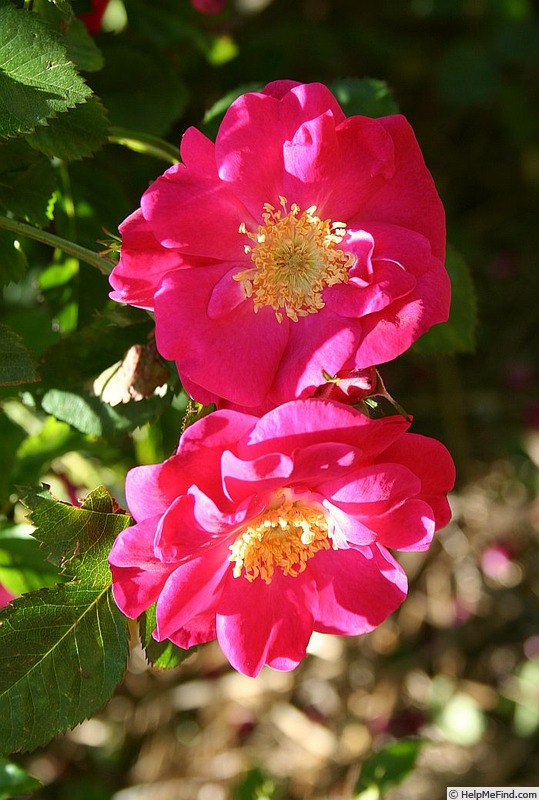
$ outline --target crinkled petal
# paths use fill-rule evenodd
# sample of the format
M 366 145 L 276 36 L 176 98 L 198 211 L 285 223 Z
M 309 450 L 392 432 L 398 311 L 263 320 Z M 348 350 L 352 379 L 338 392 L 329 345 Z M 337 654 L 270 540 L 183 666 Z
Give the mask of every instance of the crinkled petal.
M 376 514 L 385 513 L 408 498 L 418 495 L 421 489 L 421 481 L 411 469 L 397 462 L 390 460 L 358 468 L 353 474 L 342 477 L 333 478 L 319 486 L 318 490 L 334 504 L 353 515 Z
M 227 577 L 225 587 L 218 605 L 217 621 L 217 637 L 223 652 L 234 668 L 247 675 L 255 677 L 266 663 L 280 669 L 292 669 L 306 656 L 306 648 L 313 630 L 313 620 L 318 606 L 313 579 L 305 572 L 295 578 L 284 576 L 280 571 L 276 571 L 269 586 L 259 578 L 249 583 L 243 576 L 234 579 L 230 573 Z
M 349 543 L 359 546 L 367 546 L 377 541 L 377 534 L 360 518 L 355 516 L 335 505 L 325 498 L 322 504 L 328 513 L 327 519 L 333 539 L 340 547 L 344 541 L 348 547 Z
M 304 484 L 314 489 L 325 483 L 330 475 L 336 479 L 351 473 L 361 464 L 363 457 L 362 451 L 343 442 L 327 442 L 306 445 L 294 451 L 294 467 L 291 477 L 295 484 Z
M 222 511 L 228 511 L 228 504 L 222 488 L 221 459 L 223 450 L 232 446 L 251 430 L 258 418 L 234 410 L 220 410 L 203 418 L 185 430 L 181 437 L 177 453 L 161 464 L 137 466 L 127 473 L 125 489 L 128 507 L 135 519 L 139 521 L 149 516 L 162 516 L 180 495 L 186 494 L 193 484 L 215 501 L 222 501 Z
M 263 93 L 248 93 L 238 98 L 230 107 L 226 113 L 216 138 L 216 158 L 219 168 L 219 175 L 230 187 L 256 218 L 260 219 L 263 203 L 269 202 L 278 207 L 280 195 L 286 194 L 287 189 L 283 145 L 293 140 L 301 125 L 328 113 L 334 118 L 333 126 L 344 120 L 344 114 L 333 96 L 325 86 L 316 83 L 304 85 L 298 84 L 281 94 L 284 84 L 279 87 L 270 84 Z M 290 202 L 299 202 L 296 198 L 289 197 Z M 307 205 L 316 204 L 316 198 Z M 294 181 L 290 188 L 299 185 Z
M 358 234 L 364 237 L 369 236 L 373 243 L 373 257 L 377 259 L 394 262 L 400 264 L 406 272 L 418 276 L 432 268 L 434 263 L 440 263 L 440 258 L 433 256 L 430 240 L 423 234 L 385 221 L 378 220 L 365 222 L 365 229 L 349 232 L 353 243 Z
M 183 164 L 194 174 L 198 174 L 203 177 L 214 179 L 218 178 L 217 167 L 215 161 L 215 143 L 195 127 L 189 127 L 185 132 L 182 137 L 180 145 L 180 153 Z
M 182 495 L 175 500 L 160 520 L 155 537 L 155 553 L 161 560 L 177 563 L 194 557 L 200 548 L 208 546 L 211 541 L 223 536 L 236 529 L 244 522 L 263 510 L 260 502 L 241 504 L 233 513 L 223 513 L 213 501 L 196 486 L 191 486 L 186 494 Z
M 171 571 L 170 564 L 162 563 L 155 555 L 153 546 L 158 520 L 154 516 L 127 528 L 119 534 L 114 543 L 108 558 L 113 580 L 112 585 L 114 600 L 122 612 L 130 618 L 134 619 L 156 601 Z
M 229 552 L 226 543 L 207 549 L 199 556 L 181 565 L 170 575 L 161 592 L 157 603 L 156 612 L 157 626 L 155 635 L 158 641 L 169 638 L 184 647 L 189 647 L 200 642 L 200 620 L 205 620 L 204 630 L 210 629 L 209 621 L 215 618 L 215 612 L 223 587 L 223 579 L 227 572 L 231 571 L 231 565 L 228 559 Z M 195 624 L 192 630 L 191 624 L 194 619 Z
M 431 543 L 435 530 L 435 523 L 433 510 L 429 504 L 423 500 L 417 499 L 410 499 L 400 506 L 390 510 L 380 517 L 372 518 L 369 522 L 376 531 L 378 541 L 386 547 L 396 550 L 408 551 L 413 550 L 426 550 Z
M 332 375 L 340 371 L 356 351 L 361 340 L 361 323 L 340 316 L 327 308 L 323 308 L 320 312 L 301 318 L 298 323 L 290 323 L 290 336 L 270 394 L 272 401 L 277 405 L 299 396 L 307 390 L 311 390 L 323 383 L 325 371 Z
M 274 490 L 283 486 L 308 486 L 314 490 L 319 483 L 327 481 L 328 473 L 334 477 L 348 474 L 361 463 L 362 452 L 344 443 L 324 442 L 294 449 L 291 457 L 277 452 L 272 452 L 249 459 L 243 459 L 228 451 L 223 454 L 222 465 L 223 479 L 228 495 L 233 502 L 237 503 L 249 497 Z
M 319 215 L 326 206 L 326 196 L 332 184 L 333 177 L 339 170 L 335 131 L 335 121 L 332 113 L 328 111 L 315 119 L 304 122 L 295 133 L 291 140 L 284 142 L 283 153 L 285 175 L 283 181 L 282 194 L 291 202 L 297 203 L 302 210 L 315 205 Z
M 396 169 L 394 144 L 391 136 L 379 120 L 363 116 L 354 116 L 345 120 L 336 128 L 333 138 L 328 143 L 333 147 L 333 160 L 336 165 L 332 174 L 327 173 L 324 199 L 319 208 L 324 217 L 347 223 L 358 215 L 369 201 L 394 175 Z
M 183 164 L 179 164 L 171 167 L 148 188 L 141 199 L 141 208 L 155 238 L 163 247 L 178 249 L 184 256 L 199 256 L 217 260 L 240 260 L 244 258 L 243 240 L 238 231 L 240 223 L 244 221 L 251 225 L 255 223 L 254 219 L 224 182 L 219 180 L 217 176 L 208 176 Z
M 236 452 L 240 458 L 249 459 L 268 452 L 292 452 L 297 449 L 324 442 L 343 443 L 360 451 L 365 459 L 371 460 L 380 454 L 406 431 L 410 424 L 400 414 L 378 420 L 371 420 L 350 406 L 332 400 L 311 398 L 289 402 L 275 408 L 256 421 L 249 432 L 238 444 Z
M 185 376 L 194 383 L 241 406 L 257 406 L 263 403 L 273 380 L 288 340 L 289 323 L 286 319 L 279 325 L 272 309 L 266 306 L 255 315 L 251 302 L 244 302 L 225 315 L 213 319 L 208 316 L 208 308 L 215 285 L 229 269 L 229 264 L 193 270 L 181 270 L 166 276 L 156 296 L 156 340 L 158 349 L 164 357 L 176 361 L 181 379 Z M 183 302 L 177 302 L 177 297 L 184 298 Z
M 396 301 L 401 300 L 412 292 L 416 285 L 416 278 L 404 270 L 402 266 L 394 262 L 374 258 L 372 282 L 366 286 L 357 285 L 353 280 L 346 284 L 340 284 L 329 288 L 324 294 L 327 307 L 340 316 L 349 317 L 356 319 L 388 309 Z
M 109 280 L 114 290 L 110 296 L 116 301 L 151 310 L 154 306 L 154 296 L 163 276 L 168 272 L 183 266 L 183 258 L 178 252 L 164 248 L 155 238 L 147 222 L 143 217 L 141 209 L 137 209 L 120 225 L 119 230 L 122 237 L 122 244 L 120 260 L 111 273 Z
M 331 111 L 337 124 L 343 122 L 346 118 L 340 106 L 331 91 L 323 84 L 314 82 L 309 84 L 286 80 L 279 80 L 268 83 L 263 90 L 263 94 L 271 96 L 283 101 L 286 115 L 294 120 L 295 130 L 300 125 L 302 121 L 316 118 L 326 111 Z
M 288 483 L 294 467 L 294 462 L 289 456 L 278 453 L 269 453 L 248 461 L 240 459 L 233 452 L 225 451 L 222 457 L 222 464 L 223 482 L 228 495 L 234 502 L 238 502 L 253 494 L 268 493 Z
M 318 607 L 314 629 L 323 633 L 354 635 L 367 633 L 378 625 L 402 603 L 407 594 L 407 580 L 404 571 L 391 555 L 384 548 L 374 545 L 370 547 L 341 550 L 320 551 L 309 561 L 309 571 L 315 576 L 318 599 Z
M 395 150 L 395 170 L 393 176 L 382 184 L 377 192 L 368 199 L 349 222 L 354 227 L 363 228 L 367 220 L 391 223 L 424 234 L 430 242 L 433 256 L 443 261 L 445 254 L 445 213 L 431 175 L 427 169 L 413 130 L 404 117 L 400 115 L 392 115 L 377 120 L 392 138 Z
M 137 466 L 132 469 L 126 475 L 125 493 L 129 510 L 137 522 L 151 516 L 162 515 L 179 494 L 186 490 L 190 484 L 181 480 L 181 469 L 177 458 L 173 456 L 161 464 Z
M 425 500 L 432 509 L 437 530 L 445 526 L 451 518 L 451 512 L 447 498 L 447 493 L 453 489 L 456 475 L 454 462 L 447 448 L 440 442 L 434 439 L 417 434 L 408 434 L 403 440 L 394 442 L 387 450 L 386 456 L 407 466 L 421 479 L 421 498 Z
M 207 312 L 209 319 L 216 319 L 227 316 L 243 303 L 247 301 L 244 289 L 240 281 L 234 280 L 234 275 L 238 275 L 238 267 L 234 265 L 223 277 L 218 280 L 213 289 L 208 303 Z

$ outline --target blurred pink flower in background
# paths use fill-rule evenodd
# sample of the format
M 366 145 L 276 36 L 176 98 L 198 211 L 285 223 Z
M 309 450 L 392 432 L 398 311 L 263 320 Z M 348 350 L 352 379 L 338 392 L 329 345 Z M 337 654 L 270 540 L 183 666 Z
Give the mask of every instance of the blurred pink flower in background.
M 16 597 L 12 593 L 7 590 L 1 583 L 0 585 L 0 608 L 1 608 L 9 604 Z
M 79 15 L 79 19 L 83 22 L 90 34 L 95 35 L 101 30 L 102 20 L 109 2 L 109 0 L 92 0 L 91 11 Z
M 205 14 L 218 14 L 223 11 L 227 0 L 191 0 L 191 4 L 195 10 Z
M 226 112 L 214 143 L 193 127 L 185 132 L 181 145 L 182 163 L 169 168 L 143 195 L 140 207 L 120 225 L 123 242 L 120 260 L 111 277 L 114 300 L 155 310 L 157 347 L 164 357 L 176 361 L 182 383 L 193 398 L 204 403 L 224 400 L 241 407 L 272 406 L 312 392 L 323 383 L 323 371 L 335 375 L 343 370 L 359 370 L 391 360 L 403 352 L 432 325 L 448 318 L 451 286 L 444 267 L 445 221 L 443 208 L 410 125 L 400 114 L 377 119 L 358 116 L 346 117 L 331 92 L 324 85 L 277 81 L 260 91 L 241 95 Z
M 126 615 L 134 619 L 157 600 L 155 638 L 168 639 L 185 648 L 217 638 L 226 657 L 236 669 L 254 677 L 265 664 L 280 670 L 291 670 L 303 659 L 312 631 L 355 636 L 370 631 L 395 610 L 407 595 L 406 575 L 388 550 L 426 550 L 436 529 L 448 523 L 450 513 L 446 495 L 454 483 L 454 467 L 446 448 L 435 440 L 407 432 L 408 424 L 400 415 L 372 421 L 351 407 L 327 399 L 290 401 L 260 418 L 233 410 L 219 410 L 193 424 L 182 434 L 177 453 L 162 464 L 134 467 L 126 477 L 126 498 L 136 524 L 119 534 L 110 555 L 115 602 Z

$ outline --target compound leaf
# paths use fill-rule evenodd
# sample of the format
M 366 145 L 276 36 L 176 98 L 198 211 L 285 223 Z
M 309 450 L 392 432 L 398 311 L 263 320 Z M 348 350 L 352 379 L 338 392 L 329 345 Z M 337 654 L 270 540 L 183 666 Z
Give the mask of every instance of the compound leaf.
M 42 125 L 51 117 L 87 100 L 92 91 L 78 74 L 68 55 L 59 35 L 36 15 L 26 10 L 18 10 L 7 0 L 0 0 L 0 136 L 14 136 L 33 131 L 37 126 Z
M 78 507 L 57 500 L 41 490 L 33 490 L 25 495 L 22 502 L 30 511 L 30 519 L 35 527 L 34 536 L 40 542 L 42 549 L 48 553 L 49 560 L 56 564 L 62 572 L 79 580 L 87 586 L 98 587 L 108 586 L 112 582 L 107 558 L 113 543 L 120 532 L 131 524 L 132 519 L 130 515 L 120 510 L 116 502 L 102 485 L 93 490 Z
M 128 649 L 128 628 L 126 619 L 115 606 L 110 588 L 90 587 L 69 583 L 27 594 L 0 611 L 0 739 L 2 752 L 6 754 L 20 750 L 27 751 L 44 744 L 56 734 L 73 727 L 94 713 L 107 702 L 123 675 L 126 665 Z
M 37 128 L 27 140 L 31 146 L 49 156 L 65 160 L 76 160 L 90 155 L 101 147 L 107 139 L 109 126 L 105 110 L 100 102 L 96 97 L 91 97 L 87 103 L 75 107 L 53 119 L 45 126 Z

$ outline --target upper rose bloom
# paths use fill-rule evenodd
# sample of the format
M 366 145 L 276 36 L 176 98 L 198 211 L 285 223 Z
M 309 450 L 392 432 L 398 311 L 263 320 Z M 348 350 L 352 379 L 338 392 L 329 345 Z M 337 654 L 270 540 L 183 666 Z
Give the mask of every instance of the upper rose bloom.
M 141 199 L 141 207 L 119 227 L 123 238 L 122 256 L 111 277 L 115 300 L 155 310 L 157 346 L 164 358 L 175 360 L 183 383 L 195 400 L 205 403 L 221 398 L 241 407 L 272 406 L 309 393 L 323 382 L 323 370 L 330 374 L 381 364 L 398 356 L 432 325 L 448 319 L 451 286 L 444 265 L 445 241 L 444 210 L 409 123 L 399 114 L 379 119 L 357 116 L 347 118 L 331 93 L 324 85 L 277 81 L 260 91 L 239 96 L 226 113 L 214 143 L 193 127 L 185 132 L 181 145 L 182 163 L 170 168 L 150 186 Z
M 218 410 L 189 427 L 182 435 L 177 453 L 162 464 L 136 467 L 127 474 L 125 496 L 136 523 L 119 534 L 110 554 L 115 602 L 128 617 L 135 618 L 156 601 L 156 639 L 170 639 L 184 649 L 216 638 L 231 664 L 246 675 L 256 676 L 264 664 L 280 670 L 292 670 L 304 656 L 312 631 L 357 636 L 373 629 L 401 604 L 408 590 L 404 572 L 387 549 L 426 550 L 435 531 L 451 518 L 446 496 L 454 481 L 454 466 L 445 447 L 435 440 L 405 432 L 409 424 L 400 416 L 371 420 L 350 407 L 324 398 L 288 402 L 260 418 L 234 410 Z

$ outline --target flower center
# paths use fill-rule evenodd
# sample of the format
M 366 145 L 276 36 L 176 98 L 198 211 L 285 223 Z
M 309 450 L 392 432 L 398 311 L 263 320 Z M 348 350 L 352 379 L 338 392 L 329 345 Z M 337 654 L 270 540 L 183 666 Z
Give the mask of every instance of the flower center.
M 249 526 L 243 530 L 230 547 L 231 553 L 229 560 L 235 562 L 233 573 L 234 577 L 240 577 L 243 573 L 245 578 L 251 582 L 260 576 L 268 585 L 271 581 L 276 567 L 280 568 L 285 575 L 297 576 L 305 570 L 308 560 L 319 550 L 328 550 L 332 546 L 326 518 L 322 511 L 293 498 L 287 489 L 276 494 L 275 500 L 266 511 L 253 520 Z
M 286 316 L 294 321 L 310 313 L 317 313 L 324 305 L 322 294 L 325 287 L 348 281 L 348 273 L 355 260 L 354 255 L 345 253 L 338 246 L 342 241 L 346 232 L 344 223 L 321 219 L 315 215 L 316 205 L 300 213 L 299 205 L 293 203 L 288 213 L 286 198 L 280 196 L 281 209 L 277 209 L 269 203 L 264 203 L 264 225 L 260 225 L 256 233 L 247 230 L 245 223 L 240 224 L 239 232 L 247 236 L 255 245 L 244 245 L 245 252 L 250 255 L 255 266 L 234 275 L 234 279 L 241 282 L 247 296 L 253 298 L 255 312 L 266 305 L 272 307 L 279 322 Z

